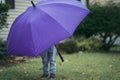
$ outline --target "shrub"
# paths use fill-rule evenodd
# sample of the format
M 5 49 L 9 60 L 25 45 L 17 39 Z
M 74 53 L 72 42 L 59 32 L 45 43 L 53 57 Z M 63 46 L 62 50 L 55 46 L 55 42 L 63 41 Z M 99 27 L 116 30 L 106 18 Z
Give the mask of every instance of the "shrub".
M 8 5 L 0 3 L 0 31 L 4 28 L 6 28 L 8 24 L 7 25 L 7 20 L 8 14 L 7 14 L 9 7 Z M 0 38 L 0 59 L 6 59 L 7 58 L 6 51 L 6 47 L 5 49 L 6 45 L 6 41 L 2 41 Z
M 6 60 L 8 56 L 6 53 L 6 41 L 4 41 L 0 40 L 0 59 L 2 60 Z
M 102 45 L 103 45 L 101 41 L 92 37 L 91 38 L 85 39 L 79 42 L 78 41 L 79 50 L 83 51 L 87 51 L 85 50 L 90 51 L 97 51 L 101 49 Z
M 7 25 L 7 20 L 8 14 L 7 14 L 9 7 L 8 5 L 0 3 L 0 29 L 5 28 L 6 28 L 8 24 Z
M 75 40 L 71 39 L 70 39 L 68 40 L 67 40 L 63 43 L 61 43 L 59 44 L 61 49 L 67 53 L 68 54 L 69 54 L 73 53 L 78 52 L 78 48 L 77 43 Z

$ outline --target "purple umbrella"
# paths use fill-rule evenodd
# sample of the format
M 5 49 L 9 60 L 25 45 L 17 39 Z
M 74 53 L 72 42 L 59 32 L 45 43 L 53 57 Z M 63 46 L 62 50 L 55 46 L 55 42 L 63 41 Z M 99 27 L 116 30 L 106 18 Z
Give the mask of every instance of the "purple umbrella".
M 47 1 L 41 1 L 35 5 L 34 5 L 30 7 L 24 12 L 19 16 L 17 17 L 12 26 L 9 33 L 7 43 L 7 48 L 8 54 L 14 55 L 33 56 L 37 56 L 52 45 L 53 45 L 59 42 L 60 41 L 65 39 L 71 36 L 75 30 L 82 20 L 86 17 L 89 12 L 89 10 L 78 1 L 74 0 L 49 0 Z

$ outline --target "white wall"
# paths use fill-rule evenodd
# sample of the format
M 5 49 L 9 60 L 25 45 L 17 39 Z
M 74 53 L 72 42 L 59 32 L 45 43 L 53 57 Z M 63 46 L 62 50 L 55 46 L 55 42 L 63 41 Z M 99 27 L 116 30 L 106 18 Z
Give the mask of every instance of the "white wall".
M 5 0 L 0 0 L 0 3 L 5 3 Z
M 80 1 L 84 4 L 83 5 L 87 6 L 87 0 L 82 0 Z

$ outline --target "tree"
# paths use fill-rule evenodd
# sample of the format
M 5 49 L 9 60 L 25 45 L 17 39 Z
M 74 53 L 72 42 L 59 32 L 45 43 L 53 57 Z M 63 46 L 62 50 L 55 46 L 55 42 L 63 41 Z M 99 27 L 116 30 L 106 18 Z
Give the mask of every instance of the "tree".
M 114 43 L 119 36 L 120 38 L 120 25 L 119 20 L 120 22 L 120 15 L 119 17 L 120 11 L 120 7 L 119 3 L 116 3 L 116 4 L 112 2 L 111 4 L 109 1 L 109 3 L 103 6 L 98 5 L 100 4 L 95 4 L 91 6 L 89 6 L 89 7 L 91 11 L 91 12 L 87 17 L 79 26 L 75 33 L 75 35 L 79 35 L 81 34 L 86 36 L 87 38 L 93 36 L 93 35 L 98 36 L 99 36 L 102 41 L 104 45 L 103 44 L 102 49 L 107 50 L 109 50 Z
M 8 24 L 7 25 L 7 20 L 8 14 L 7 14 L 9 7 L 8 5 L 0 3 L 0 31 L 2 28 L 6 28 Z
M 4 28 L 8 27 L 7 26 L 7 20 L 8 14 L 7 14 L 9 7 L 8 5 L 0 3 L 0 31 Z M 4 40 L 3 42 L 1 38 L 0 40 L 0 59 L 5 59 L 7 56 L 5 52 L 6 52 L 5 46 L 6 48 L 5 44 L 6 42 Z

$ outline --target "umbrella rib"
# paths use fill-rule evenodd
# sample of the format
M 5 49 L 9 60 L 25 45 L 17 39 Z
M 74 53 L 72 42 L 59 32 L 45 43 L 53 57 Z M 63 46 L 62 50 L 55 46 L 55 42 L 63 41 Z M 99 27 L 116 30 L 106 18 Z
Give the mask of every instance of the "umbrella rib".
M 31 41 L 33 45 L 33 52 L 36 52 L 34 42 L 33 38 L 34 40 L 32 30 L 31 28 L 33 27 L 29 27 L 30 29 L 30 31 L 31 35 L 30 33 L 31 37 Z M 29 19 L 32 14 L 35 14 L 31 12 L 29 14 L 29 18 L 26 19 L 29 20 L 31 19 Z M 31 26 L 31 20 L 28 24 Z
M 31 33 L 31 37 L 32 41 L 31 39 L 33 46 L 34 50 L 33 48 L 34 52 L 36 52 L 34 43 L 33 38 L 32 30 L 30 26 L 30 28 Z M 29 22 L 30 25 L 31 27 L 31 24 Z

